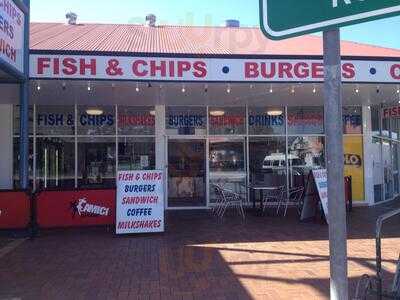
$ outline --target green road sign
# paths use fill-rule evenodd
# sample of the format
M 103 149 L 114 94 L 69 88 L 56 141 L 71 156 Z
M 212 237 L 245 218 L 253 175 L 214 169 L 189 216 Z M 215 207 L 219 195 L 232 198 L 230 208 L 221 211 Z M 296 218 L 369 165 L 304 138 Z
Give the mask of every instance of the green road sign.
M 261 28 L 265 35 L 272 39 L 282 39 L 314 32 L 320 31 L 324 29 L 349 25 L 400 14 L 400 0 L 260 0 Z

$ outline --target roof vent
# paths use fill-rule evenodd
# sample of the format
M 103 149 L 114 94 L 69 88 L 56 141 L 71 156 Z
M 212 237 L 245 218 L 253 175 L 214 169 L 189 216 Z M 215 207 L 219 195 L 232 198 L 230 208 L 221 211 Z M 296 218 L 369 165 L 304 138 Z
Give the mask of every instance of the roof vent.
M 70 12 L 66 14 L 67 23 L 70 25 L 76 25 L 77 21 L 77 17 L 78 17 L 76 13 Z
M 236 28 L 240 27 L 240 22 L 239 20 L 229 19 L 225 21 L 225 27 Z
M 145 19 L 146 22 L 146 26 L 153 27 L 157 26 L 156 25 L 156 16 L 153 14 L 148 14 Z

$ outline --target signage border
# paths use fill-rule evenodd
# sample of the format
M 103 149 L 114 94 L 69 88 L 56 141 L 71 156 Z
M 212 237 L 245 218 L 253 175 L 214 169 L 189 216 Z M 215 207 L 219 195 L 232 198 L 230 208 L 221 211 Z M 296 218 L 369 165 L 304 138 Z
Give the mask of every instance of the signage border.
M 329 20 L 317 23 L 306 25 L 282 31 L 273 31 L 268 24 L 267 17 L 267 2 L 270 0 L 259 0 L 260 23 L 261 31 L 269 38 L 273 40 L 280 40 L 288 38 L 321 31 L 344 26 L 353 25 L 361 23 L 395 16 L 400 14 L 400 5 L 394 6 L 389 8 L 385 8 L 377 10 Z

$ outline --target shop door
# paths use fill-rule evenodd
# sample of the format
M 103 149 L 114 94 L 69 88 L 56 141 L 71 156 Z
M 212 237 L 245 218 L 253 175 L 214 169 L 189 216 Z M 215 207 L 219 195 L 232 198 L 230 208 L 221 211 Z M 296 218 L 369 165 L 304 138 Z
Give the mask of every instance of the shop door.
M 206 141 L 203 139 L 168 139 L 168 146 L 168 208 L 175 208 L 206 207 Z

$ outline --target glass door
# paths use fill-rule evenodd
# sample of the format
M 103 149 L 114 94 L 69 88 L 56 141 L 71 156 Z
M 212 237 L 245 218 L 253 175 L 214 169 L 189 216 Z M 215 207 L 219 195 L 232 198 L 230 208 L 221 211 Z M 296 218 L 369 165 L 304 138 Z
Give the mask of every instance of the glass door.
M 245 139 L 241 137 L 216 137 L 210 138 L 209 145 L 209 156 L 210 188 L 210 203 L 215 203 L 216 197 L 212 184 L 216 184 L 240 194 L 245 194 L 245 187 L 247 178 L 245 158 Z
M 168 139 L 168 207 L 172 208 L 185 207 L 206 207 L 206 140 L 202 139 Z

